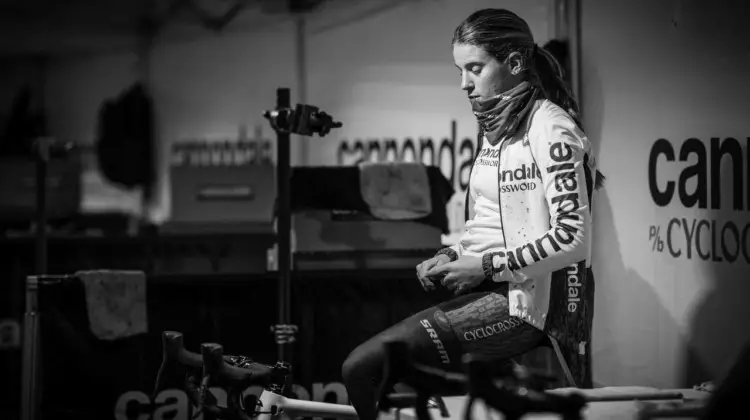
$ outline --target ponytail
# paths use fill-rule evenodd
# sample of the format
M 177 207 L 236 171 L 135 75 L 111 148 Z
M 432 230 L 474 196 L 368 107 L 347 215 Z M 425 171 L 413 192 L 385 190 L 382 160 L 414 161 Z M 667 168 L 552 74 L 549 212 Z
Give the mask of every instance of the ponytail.
M 564 79 L 564 74 L 562 66 L 552 54 L 544 48 L 535 44 L 533 48 L 533 59 L 539 84 L 546 98 L 568 112 L 578 126 L 583 130 L 583 126 L 580 117 L 580 109 L 568 85 Z M 595 188 L 598 189 L 602 187 L 605 179 L 603 174 L 598 169 L 596 173 Z
M 580 119 L 580 111 L 577 102 L 574 98 L 570 89 L 564 78 L 564 72 L 562 66 L 552 54 L 544 48 L 536 45 L 533 48 L 533 60 L 536 70 L 536 74 L 541 88 L 545 95 L 545 97 L 568 112 L 577 124 L 582 127 Z

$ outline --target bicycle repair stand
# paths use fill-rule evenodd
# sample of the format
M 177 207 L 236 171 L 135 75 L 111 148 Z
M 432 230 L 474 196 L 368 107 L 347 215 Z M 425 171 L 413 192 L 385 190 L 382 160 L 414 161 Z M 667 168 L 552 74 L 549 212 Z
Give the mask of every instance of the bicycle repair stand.
M 278 288 L 278 323 L 275 336 L 278 347 L 278 361 L 291 362 L 291 349 L 287 346 L 294 341 L 293 336 L 295 329 L 287 328 L 291 322 L 291 273 L 292 269 L 291 226 L 291 195 L 290 180 L 291 176 L 290 135 L 312 136 L 317 133 L 321 138 L 329 133 L 332 128 L 340 128 L 343 124 L 333 121 L 331 116 L 313 106 L 297 104 L 294 110 L 291 106 L 290 91 L 287 87 L 277 89 L 276 110 L 265 111 L 263 115 L 270 123 L 277 135 L 277 198 L 276 213 L 277 257 L 279 277 Z
M 47 195 L 47 178 L 49 162 L 54 158 L 63 157 L 74 149 L 73 143 L 60 143 L 49 137 L 41 137 L 34 142 L 32 150 L 35 162 L 35 208 L 36 212 L 34 225 L 35 233 L 35 275 L 42 279 L 47 273 L 48 268 Z M 39 385 L 40 378 L 39 363 L 40 354 L 36 346 L 38 329 L 36 290 L 36 284 L 31 285 L 27 284 L 25 288 L 26 292 L 25 313 L 23 323 L 22 371 L 21 408 L 21 420 L 35 420 L 39 418 L 38 405 L 41 389 Z M 33 289 L 30 294 L 29 288 Z

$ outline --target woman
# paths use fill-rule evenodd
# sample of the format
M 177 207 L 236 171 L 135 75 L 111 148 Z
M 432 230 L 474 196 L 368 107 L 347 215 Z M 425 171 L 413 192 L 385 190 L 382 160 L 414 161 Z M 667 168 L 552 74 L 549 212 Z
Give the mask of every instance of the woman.
M 361 420 L 375 420 L 384 364 L 383 341 L 400 340 L 407 344 L 413 360 L 448 369 L 456 369 L 463 353 L 473 353 L 505 360 L 534 348 L 552 331 L 564 329 L 563 313 L 575 309 L 566 292 L 571 273 L 592 281 L 589 260 L 591 244 L 591 204 L 596 171 L 589 141 L 581 130 L 577 117 L 577 105 L 562 79 L 560 66 L 548 52 L 536 45 L 527 23 L 512 12 L 502 9 L 486 9 L 475 12 L 456 28 L 452 41 L 454 62 L 479 124 L 479 144 L 471 172 L 466 201 L 466 229 L 458 244 L 441 250 L 435 256 L 417 266 L 417 276 L 426 290 L 444 287 L 454 292 L 458 297 L 421 312 L 384 331 L 356 348 L 343 364 L 342 373 L 351 401 Z

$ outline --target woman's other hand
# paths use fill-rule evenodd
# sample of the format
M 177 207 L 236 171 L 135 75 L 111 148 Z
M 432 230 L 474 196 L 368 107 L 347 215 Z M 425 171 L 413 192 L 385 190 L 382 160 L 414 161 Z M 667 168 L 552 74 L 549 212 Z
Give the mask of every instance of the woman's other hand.
M 426 278 L 438 278 L 442 277 L 441 283 L 447 289 L 453 291 L 457 295 L 471 290 L 484 281 L 486 277 L 482 265 L 482 259 L 478 257 L 462 256 L 455 261 L 442 264 L 438 266 L 434 266 L 426 272 Z
M 417 272 L 417 276 L 424 290 L 430 291 L 435 289 L 434 279 L 427 275 L 427 272 L 437 267 L 439 267 L 450 262 L 450 257 L 444 254 L 440 254 L 421 263 L 416 266 Z

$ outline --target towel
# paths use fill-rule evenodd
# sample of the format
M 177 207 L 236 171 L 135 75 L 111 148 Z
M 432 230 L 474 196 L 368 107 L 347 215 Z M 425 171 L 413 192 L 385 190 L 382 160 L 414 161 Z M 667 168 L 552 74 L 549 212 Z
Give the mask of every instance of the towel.
M 394 162 L 364 162 L 359 164 L 360 172 L 360 190 L 363 199 L 368 206 L 372 215 L 382 220 L 405 220 L 416 219 L 428 216 L 432 211 L 431 192 L 426 167 L 420 163 Z
M 84 285 L 90 327 L 92 332 L 98 339 L 111 341 L 147 332 L 146 276 L 142 271 L 95 270 L 75 273 Z

